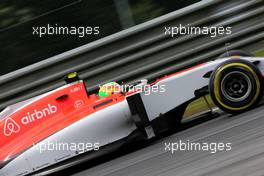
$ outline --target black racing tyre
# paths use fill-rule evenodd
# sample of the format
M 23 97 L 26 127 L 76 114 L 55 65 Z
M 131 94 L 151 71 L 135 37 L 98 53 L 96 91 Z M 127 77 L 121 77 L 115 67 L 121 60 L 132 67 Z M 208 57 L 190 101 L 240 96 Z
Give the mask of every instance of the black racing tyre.
M 249 57 L 253 57 L 255 56 L 251 53 L 246 51 L 240 50 L 229 50 L 231 51 L 227 51 L 219 56 L 218 58 L 234 57 L 236 56 Z
M 217 67 L 212 74 L 210 79 L 209 86 L 209 91 L 213 101 L 219 108 L 228 113 L 237 114 L 251 109 L 259 103 L 263 95 L 263 78 L 261 73 L 255 65 L 248 61 L 240 59 L 231 59 L 224 62 Z

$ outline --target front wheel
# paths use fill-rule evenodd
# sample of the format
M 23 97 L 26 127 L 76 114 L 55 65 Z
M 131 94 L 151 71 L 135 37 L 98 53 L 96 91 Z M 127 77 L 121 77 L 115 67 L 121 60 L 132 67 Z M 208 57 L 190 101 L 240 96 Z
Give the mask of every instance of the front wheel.
M 228 51 L 220 55 L 218 58 L 234 57 L 237 57 L 235 56 L 240 57 L 238 56 L 247 57 L 253 57 L 255 56 L 251 53 L 246 51 L 240 50 L 231 50 L 229 51 Z
M 258 104 L 261 99 L 263 95 L 263 78 L 261 73 L 257 67 L 253 64 L 248 61 L 240 59 L 234 59 L 221 63 L 215 70 L 212 74 L 209 85 L 210 94 L 214 103 L 221 109 L 229 113 L 235 114 L 243 112 L 248 110 L 252 108 L 257 104 Z

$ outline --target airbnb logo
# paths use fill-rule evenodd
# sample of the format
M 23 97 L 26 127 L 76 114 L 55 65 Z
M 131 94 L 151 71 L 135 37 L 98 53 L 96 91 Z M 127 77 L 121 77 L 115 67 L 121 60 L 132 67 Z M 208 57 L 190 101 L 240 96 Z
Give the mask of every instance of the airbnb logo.
M 18 133 L 20 130 L 20 126 L 11 118 L 7 118 L 5 121 L 4 130 L 4 134 L 5 136 L 9 136 L 13 134 L 14 133 Z
M 48 106 L 47 107 L 42 109 L 43 110 L 39 110 L 35 109 L 32 113 L 28 112 L 21 120 L 21 122 L 23 125 L 27 125 L 33 122 L 49 116 L 56 113 L 58 109 L 55 105 L 48 104 Z
M 55 105 L 49 104 L 47 106 L 40 110 L 39 109 L 35 109 L 30 112 L 27 112 L 26 115 L 22 116 L 23 117 L 19 119 L 21 125 L 28 125 L 34 122 L 42 119 L 47 117 L 51 117 L 51 115 L 55 114 L 58 110 L 58 109 Z M 9 136 L 13 134 L 14 133 L 19 133 L 21 128 L 19 125 L 13 118 L 9 117 L 5 120 L 4 129 L 4 134 L 5 136 Z

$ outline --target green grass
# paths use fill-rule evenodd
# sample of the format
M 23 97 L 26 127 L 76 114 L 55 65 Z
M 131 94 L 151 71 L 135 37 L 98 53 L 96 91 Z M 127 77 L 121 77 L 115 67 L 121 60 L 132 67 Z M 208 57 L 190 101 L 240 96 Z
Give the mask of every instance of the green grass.
M 256 56 L 264 56 L 264 49 L 262 50 L 260 50 L 256 52 L 255 53 Z

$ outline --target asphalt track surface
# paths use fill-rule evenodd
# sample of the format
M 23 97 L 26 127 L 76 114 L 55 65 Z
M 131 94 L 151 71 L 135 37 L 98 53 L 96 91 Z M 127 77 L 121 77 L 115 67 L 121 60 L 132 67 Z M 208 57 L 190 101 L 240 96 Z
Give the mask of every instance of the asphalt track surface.
M 138 150 L 116 158 L 75 174 L 73 176 L 160 176 L 171 176 L 175 175 L 180 176 L 247 176 L 264 176 L 264 106 L 261 106 L 248 112 L 234 116 L 224 114 L 214 119 L 190 128 L 154 142 L 152 144 Z M 191 142 L 201 143 L 205 142 L 209 143 L 214 142 L 219 142 L 232 143 L 232 151 L 221 151 L 213 154 L 208 151 L 177 151 L 172 154 L 171 151 L 165 151 L 165 143 L 174 142 L 172 143 L 179 142 L 179 140 L 188 140 Z

